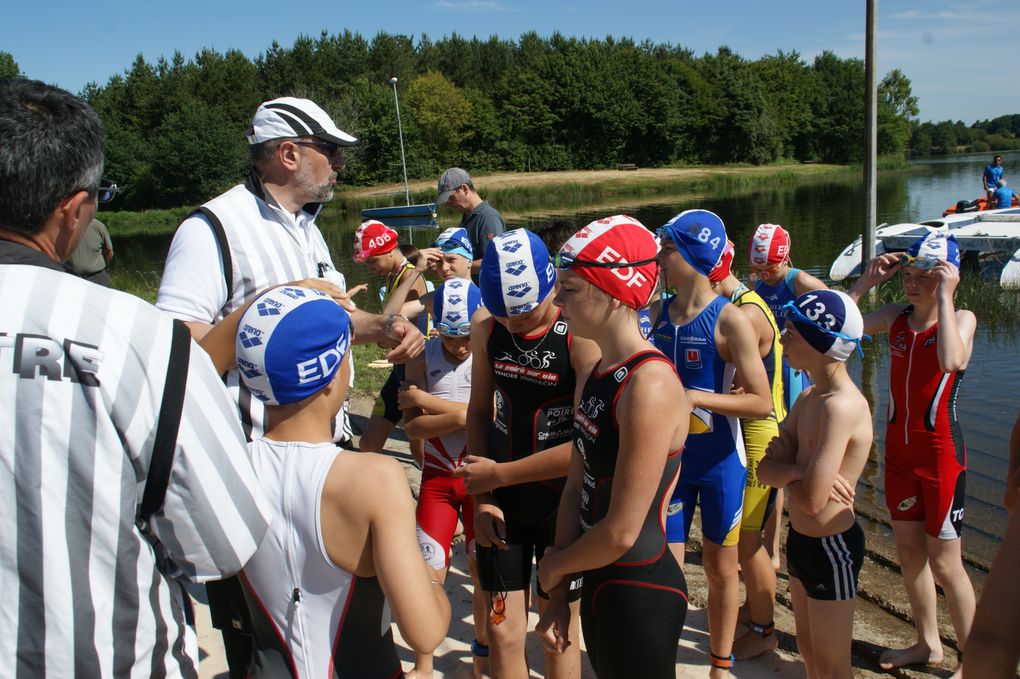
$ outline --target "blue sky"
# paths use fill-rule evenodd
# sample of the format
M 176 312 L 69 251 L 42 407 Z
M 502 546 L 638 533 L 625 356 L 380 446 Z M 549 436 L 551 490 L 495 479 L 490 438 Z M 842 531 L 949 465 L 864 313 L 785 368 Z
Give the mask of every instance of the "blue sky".
M 222 51 L 235 48 L 254 58 L 275 40 L 289 46 L 297 36 L 351 30 L 370 38 L 380 31 L 436 38 L 456 32 L 463 36 L 515 38 L 529 29 L 546 36 L 554 32 L 585 37 L 616 36 L 682 45 L 700 54 L 725 45 L 750 60 L 780 50 L 797 51 L 808 60 L 827 48 L 842 57 L 864 57 L 864 0 L 731 0 L 727 4 L 685 0 L 409 0 L 315 3 L 221 0 L 191 0 L 111 2 L 17 0 L 4 8 L 0 29 L 0 50 L 9 51 L 27 75 L 78 92 L 87 81 L 103 82 L 127 68 L 139 52 L 150 62 L 179 50 L 189 59 L 203 46 Z M 1020 4 L 1014 0 L 971 0 L 965 3 L 945 0 L 878 0 L 879 75 L 899 67 L 912 81 L 922 120 L 962 119 L 966 123 L 1020 111 L 1020 97 L 1016 96 L 1017 28 L 1020 24 Z

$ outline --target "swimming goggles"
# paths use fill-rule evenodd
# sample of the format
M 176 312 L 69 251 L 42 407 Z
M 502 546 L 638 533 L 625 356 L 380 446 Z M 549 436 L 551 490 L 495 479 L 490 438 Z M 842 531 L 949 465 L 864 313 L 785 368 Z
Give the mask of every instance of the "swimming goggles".
M 435 243 L 435 247 L 438 247 L 442 252 L 447 253 L 459 250 L 465 250 L 466 252 L 467 246 L 463 243 L 454 239 L 445 239 L 445 240 Z
M 852 337 L 848 335 L 828 328 L 820 324 L 817 319 L 813 319 L 804 314 L 792 301 L 788 301 L 780 308 L 780 320 L 784 322 L 786 321 L 803 323 L 815 328 L 828 335 L 854 344 L 859 355 L 863 357 L 863 350 L 860 343 L 864 340 L 872 340 L 871 336 L 865 334 L 860 338 Z
M 942 260 L 936 256 L 931 254 L 926 254 L 918 256 L 914 256 L 904 253 L 899 261 L 902 265 L 914 267 L 921 270 L 930 270 L 936 267 Z
M 470 335 L 471 329 L 470 319 L 453 326 L 443 321 L 437 322 L 436 327 L 440 334 L 451 337 L 465 336 Z
M 588 260 L 580 260 L 559 252 L 551 257 L 554 268 L 565 270 L 575 267 L 604 268 L 609 269 L 618 269 L 643 266 L 652 263 L 657 263 L 657 257 L 643 260 L 633 261 L 599 262 Z

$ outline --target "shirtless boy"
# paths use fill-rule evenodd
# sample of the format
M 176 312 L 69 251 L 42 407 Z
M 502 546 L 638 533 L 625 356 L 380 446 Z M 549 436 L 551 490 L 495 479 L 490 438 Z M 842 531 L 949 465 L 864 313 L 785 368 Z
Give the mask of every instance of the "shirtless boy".
M 790 530 L 787 541 L 787 556 L 796 627 L 796 641 L 809 677 L 853 677 L 850 657 L 857 581 L 864 557 L 864 536 L 853 511 L 854 488 L 868 458 L 873 436 L 870 407 L 848 374 L 844 362 L 858 346 L 863 334 L 863 318 L 853 301 L 842 291 L 821 290 L 805 293 L 783 307 L 785 326 L 782 341 L 784 354 L 793 368 L 810 371 L 815 381 L 795 403 L 778 438 L 774 439 L 757 471 L 761 482 L 789 489 Z

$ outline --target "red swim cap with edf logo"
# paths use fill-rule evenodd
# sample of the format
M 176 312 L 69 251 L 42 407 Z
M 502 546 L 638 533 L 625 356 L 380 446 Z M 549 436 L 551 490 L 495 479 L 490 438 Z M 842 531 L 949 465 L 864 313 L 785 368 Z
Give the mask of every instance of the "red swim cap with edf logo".
M 646 306 L 656 286 L 658 275 L 658 265 L 655 260 L 658 248 L 653 234 L 637 220 L 625 215 L 618 215 L 594 221 L 576 233 L 560 248 L 560 268 L 567 268 L 608 294 L 636 310 Z M 612 267 L 596 266 L 584 266 L 582 262 L 617 265 Z

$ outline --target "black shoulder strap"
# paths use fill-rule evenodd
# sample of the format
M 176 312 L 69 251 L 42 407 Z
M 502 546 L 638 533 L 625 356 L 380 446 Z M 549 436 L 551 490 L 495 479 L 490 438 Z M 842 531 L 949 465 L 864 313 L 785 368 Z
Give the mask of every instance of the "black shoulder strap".
M 233 289 L 233 279 L 232 258 L 225 230 L 220 220 L 211 209 L 206 206 L 200 206 L 193 212 L 189 216 L 199 213 L 203 214 L 207 219 L 211 226 L 221 254 L 224 279 L 226 286 L 228 302 L 232 295 Z
M 162 507 L 169 482 L 174 459 L 180 422 L 182 414 L 190 359 L 191 336 L 186 324 L 176 319 L 173 323 L 173 332 L 164 388 L 150 461 L 139 515 L 140 521 L 145 522 Z

